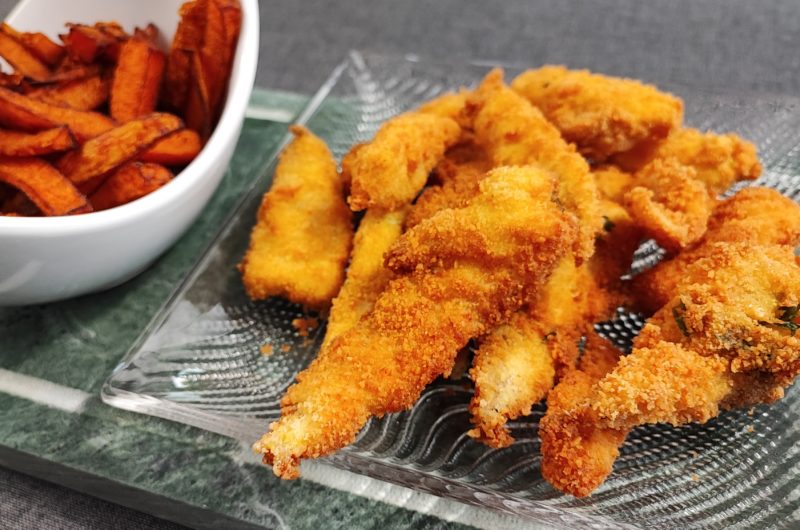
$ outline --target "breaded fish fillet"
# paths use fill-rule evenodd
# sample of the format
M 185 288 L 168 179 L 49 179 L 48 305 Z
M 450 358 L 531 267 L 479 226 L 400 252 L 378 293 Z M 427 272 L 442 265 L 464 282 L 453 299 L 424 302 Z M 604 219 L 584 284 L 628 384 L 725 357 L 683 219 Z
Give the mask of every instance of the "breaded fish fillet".
M 284 296 L 293 302 L 315 309 L 325 308 L 341 287 L 353 235 L 350 212 L 344 200 L 342 185 L 333 156 L 323 141 L 301 126 L 292 126 L 291 130 L 295 137 L 282 153 L 269 191 L 263 198 L 251 236 L 249 248 L 240 266 L 244 285 L 249 297 L 256 300 L 275 295 Z
M 472 127 L 470 117 L 465 111 L 466 106 L 470 91 L 462 89 L 457 92 L 448 92 L 437 97 L 425 103 L 417 108 L 417 112 L 435 115 L 452 119 L 458 123 L 464 131 L 469 131 Z
M 433 171 L 438 183 L 427 187 L 415 202 L 406 220 L 406 228 L 413 227 L 442 209 L 462 207 L 466 202 L 478 193 L 480 182 L 492 166 L 490 161 L 483 150 L 469 142 L 452 147 Z
M 683 105 L 681 99 L 635 80 L 611 77 L 592 73 L 586 70 L 569 70 L 563 66 L 545 66 L 538 69 L 525 71 L 512 81 L 512 88 L 541 110 L 548 120 L 555 125 L 567 141 L 575 143 L 581 153 L 595 161 L 602 161 L 615 153 L 627 151 L 643 143 L 653 142 L 666 137 L 672 129 L 680 125 L 683 115 Z
M 692 128 L 677 128 L 662 142 L 641 146 L 629 152 L 618 154 L 612 161 L 626 171 L 635 172 L 653 160 L 660 159 L 674 158 L 681 164 L 693 168 L 696 173 L 695 178 L 703 182 L 713 195 L 722 193 L 737 181 L 755 179 L 761 174 L 762 168 L 757 156 L 756 146 L 734 134 L 718 134 L 700 131 Z
M 719 203 L 714 209 L 709 221 L 707 230 L 702 240 L 694 246 L 642 273 L 634 278 L 632 285 L 636 297 L 638 309 L 651 314 L 667 303 L 675 291 L 677 285 L 686 277 L 686 268 L 699 259 L 706 256 L 711 242 L 746 242 L 763 245 L 775 244 L 796 246 L 800 244 L 800 205 L 772 189 L 760 187 L 744 188 L 730 198 Z
M 410 408 L 428 383 L 451 370 L 457 352 L 473 338 L 506 321 L 529 298 L 533 297 L 556 263 L 574 243 L 576 228 L 553 200 L 555 183 L 550 175 L 533 167 L 497 168 L 481 182 L 481 191 L 465 208 L 442 210 L 404 234 L 387 255 L 386 265 L 398 275 L 357 325 L 334 339 L 288 391 L 282 403 L 282 416 L 254 447 L 281 478 L 297 477 L 299 460 L 329 454 L 352 442 L 369 417 Z
M 543 399 L 553 386 L 555 379 L 555 363 L 547 344 L 546 333 L 536 320 L 525 311 L 518 311 L 507 324 L 500 325 L 483 338 L 473 358 L 473 364 L 469 374 L 475 385 L 475 393 L 470 403 L 471 421 L 475 426 L 468 434 L 492 447 L 506 447 L 514 442 L 505 424 L 510 420 L 530 414 L 533 405 Z
M 408 211 L 408 207 L 390 212 L 383 212 L 379 210 L 368 210 L 360 223 L 355 235 L 350 263 L 348 267 L 345 282 L 332 304 L 328 320 L 325 338 L 321 347 L 326 348 L 333 339 L 354 326 L 362 316 L 371 311 L 378 297 L 386 287 L 394 274 L 384 267 L 384 255 L 401 235 L 403 223 Z
M 506 426 L 507 421 L 529 414 L 533 405 L 542 400 L 552 387 L 556 378 L 573 369 L 579 352 L 578 341 L 585 332 L 591 329 L 593 323 L 610 315 L 619 304 L 621 297 L 599 285 L 587 262 L 576 267 L 574 257 L 570 254 L 561 259 L 534 302 L 526 309 L 521 311 L 508 323 L 493 330 L 481 340 L 475 355 L 470 375 L 475 385 L 475 394 L 470 404 L 471 421 L 475 426 L 470 435 L 493 447 L 504 447 L 514 442 Z
M 689 422 L 706 422 L 724 409 L 773 402 L 783 396 L 784 390 L 800 372 L 800 338 L 793 336 L 798 325 L 797 309 L 800 298 L 800 268 L 790 246 L 761 246 L 744 243 L 713 243 L 707 255 L 686 268 L 684 281 L 676 286 L 673 299 L 652 317 L 634 342 L 633 352 L 615 364 L 608 344 L 604 347 L 606 354 L 589 340 L 585 354 L 600 352 L 602 356 L 589 368 L 581 359 L 581 370 L 568 375 L 549 395 L 547 413 L 540 423 L 543 476 L 557 488 L 577 496 L 589 495 L 607 477 L 628 430 L 638 425 L 664 422 L 676 425 Z
M 627 428 L 646 423 L 666 422 L 675 425 L 691 421 L 706 421 L 726 408 L 772 402 L 783 396 L 783 389 L 791 383 L 800 370 L 800 339 L 795 332 L 798 327 L 797 309 L 800 305 L 800 268 L 791 246 L 762 246 L 745 243 L 714 243 L 707 256 L 699 259 L 686 269 L 684 281 L 677 285 L 672 299 L 650 319 L 634 342 L 634 351 L 600 382 L 591 406 L 600 424 L 612 428 Z
M 600 426 L 593 422 L 589 407 L 597 382 L 614 369 L 620 359 L 621 351 L 592 331 L 588 333 L 583 353 L 577 370 L 569 372 L 548 395 L 546 413 L 539 423 L 539 436 L 541 440 L 541 469 L 543 477 L 558 490 L 579 497 L 587 496 L 608 477 L 619 454 L 619 449 L 628 434 L 628 429 L 614 429 Z
M 595 237 L 602 227 L 602 216 L 598 210 L 598 196 L 594 180 L 590 177 L 588 164 L 578 152 L 562 138 L 558 130 L 531 104 L 503 83 L 503 70 L 495 69 L 486 76 L 467 104 L 474 114 L 474 139 L 489 155 L 494 165 L 518 165 L 537 164 L 555 174 L 559 180 L 559 199 L 565 207 L 576 215 L 580 222 L 581 236 L 575 251 L 579 260 L 587 258 L 593 253 Z
M 382 125 L 373 140 L 360 146 L 347 162 L 347 171 L 351 178 L 349 204 L 354 212 L 369 208 L 393 210 L 410 203 L 424 186 L 430 172 L 442 157 L 446 149 L 456 143 L 461 134 L 461 129 L 456 121 L 450 118 L 427 113 L 409 112 L 390 119 Z

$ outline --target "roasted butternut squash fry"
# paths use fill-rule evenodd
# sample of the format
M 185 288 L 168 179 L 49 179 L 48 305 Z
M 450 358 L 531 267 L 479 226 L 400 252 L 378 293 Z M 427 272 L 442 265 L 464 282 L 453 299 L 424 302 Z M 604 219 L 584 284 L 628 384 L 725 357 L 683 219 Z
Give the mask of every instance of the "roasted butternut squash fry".
M 28 97 L 54 105 L 65 105 L 74 109 L 86 111 L 93 110 L 101 106 L 109 99 L 110 80 L 98 75 L 92 76 L 51 86 L 37 88 L 27 93 Z
M 69 153 L 59 161 L 58 168 L 76 185 L 88 183 L 97 177 L 102 177 L 123 164 L 131 160 L 161 138 L 183 127 L 181 120 L 172 114 L 155 113 L 148 116 L 128 122 L 112 129 L 101 135 L 87 141 L 76 151 Z
M 42 159 L 25 157 L 15 158 L 4 157 L 0 159 L 0 181 L 7 183 L 24 193 L 45 215 L 52 216 L 68 215 L 89 212 L 93 210 L 85 197 L 71 182 L 52 166 Z
M 26 77 L 36 81 L 46 81 L 51 77 L 51 72 L 47 65 L 45 64 L 25 47 L 21 42 L 4 31 L 0 31 L 0 56 L 13 66 L 16 71 Z
M 54 66 L 61 60 L 65 53 L 64 48 L 51 40 L 45 34 L 38 32 L 20 32 L 4 22 L 0 27 L 0 31 L 16 39 L 41 61 L 50 67 Z
M 110 93 L 110 114 L 112 118 L 120 122 L 125 122 L 151 113 L 155 110 L 165 64 L 165 55 L 155 47 L 145 37 L 135 37 L 126 41 L 121 47 Z
M 62 125 L 68 125 L 78 141 L 83 141 L 103 133 L 114 127 L 114 121 L 100 113 L 77 110 L 44 102 L 12 91 L 4 88 L 0 88 L 0 123 L 17 130 L 34 131 L 48 129 Z
M 112 208 L 132 201 L 142 197 L 161 187 L 171 180 L 173 175 L 167 168 L 158 164 L 136 162 L 132 162 L 121 167 L 110 176 L 103 183 L 90 197 L 90 202 L 96 211 Z
M 184 129 L 171 134 L 154 144 L 139 157 L 139 161 L 156 163 L 171 166 L 180 166 L 185 165 L 192 161 L 199 153 L 202 148 L 202 142 L 197 132 L 190 129 Z
M 164 103 L 171 109 L 176 111 L 183 110 L 188 98 L 192 64 L 192 57 L 202 41 L 204 28 L 204 5 L 207 0 L 197 0 L 192 2 L 185 2 L 180 9 L 180 21 L 173 39 L 167 62 L 168 66 L 165 73 L 165 85 L 163 93 Z
M 0 130 L 0 156 L 35 156 L 59 152 L 77 147 L 77 142 L 67 126 L 62 126 L 38 133 L 30 134 L 13 131 Z

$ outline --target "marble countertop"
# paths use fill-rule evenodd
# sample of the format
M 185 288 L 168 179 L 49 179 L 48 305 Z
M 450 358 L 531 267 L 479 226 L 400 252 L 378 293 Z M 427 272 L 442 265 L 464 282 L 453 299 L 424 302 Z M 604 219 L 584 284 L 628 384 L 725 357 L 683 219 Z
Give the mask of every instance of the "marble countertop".
M 351 47 L 386 53 L 414 54 L 453 61 L 477 60 L 522 65 L 556 62 L 612 73 L 741 92 L 799 93 L 800 5 L 793 0 L 754 3 L 747 0 L 655 0 L 646 4 L 635 0 L 485 2 L 476 0 L 345 1 L 334 3 L 319 0 L 261 1 L 261 51 L 257 85 L 302 94 L 312 93 Z M 18 526 L 87 528 L 117 525 L 128 528 L 174 528 L 174 524 L 96 500 L 98 496 L 192 526 L 240 526 L 242 521 L 218 516 L 219 491 L 255 498 L 263 526 L 313 527 L 323 524 L 345 527 L 487 527 L 514 522 L 496 520 L 479 510 L 436 501 L 356 476 L 328 474 L 322 469 L 311 480 L 282 485 L 260 470 L 248 474 L 247 482 L 235 484 L 241 469 L 223 460 L 242 451 L 234 442 L 167 422 L 147 424 L 152 439 L 163 439 L 173 458 L 152 457 L 152 447 L 127 447 L 126 458 L 136 455 L 135 467 L 118 471 L 122 479 L 137 486 L 110 496 L 106 483 L 89 473 L 76 479 L 75 470 L 6 450 L 0 464 L 82 490 L 87 496 L 0 469 L 0 528 L 7 515 L 19 514 Z M 137 416 L 106 408 L 96 397 L 95 381 L 112 368 L 115 361 L 106 356 L 87 361 L 85 382 L 73 397 L 82 402 L 82 419 L 68 415 L 55 404 L 36 403 L 0 392 L 0 410 L 31 411 L 28 427 L 15 416 L 15 431 L 3 433 L 4 440 L 17 442 L 40 434 L 44 423 L 60 429 L 65 422 L 85 422 L 97 455 L 113 460 L 115 454 L 102 448 L 118 433 L 106 421 L 141 427 Z M 214 223 L 209 219 L 163 260 L 177 265 L 198 248 Z M 24 343 L 0 339 L 0 368 L 23 364 L 25 352 L 5 345 Z M 43 438 L 37 442 L 48 451 L 64 451 L 78 463 L 88 449 L 71 448 L 69 441 Z M 169 267 L 161 263 L 139 282 L 154 290 L 166 288 L 175 278 L 158 275 Z M 174 480 L 149 481 L 147 471 L 155 466 L 175 466 Z M 128 299 L 135 286 L 124 286 L 106 296 L 135 307 L 137 299 Z M 46 380 L 61 385 L 58 362 L 46 368 Z M 25 319 L 25 310 L 4 312 L 3 317 Z M 0 0 L 0 14 L 6 14 L 15 2 Z M 274 139 L 283 130 L 277 124 L 264 135 Z M 210 485 L 201 482 L 210 471 L 218 474 Z M 221 200 L 221 204 L 237 192 L 234 185 Z M 176 440 L 186 438 L 186 447 L 176 449 Z M 114 345 L 95 344 L 98 350 Z M 203 451 L 191 450 L 199 442 Z M 29 334 L 37 327 L 28 323 Z M 43 333 L 41 341 L 53 340 Z

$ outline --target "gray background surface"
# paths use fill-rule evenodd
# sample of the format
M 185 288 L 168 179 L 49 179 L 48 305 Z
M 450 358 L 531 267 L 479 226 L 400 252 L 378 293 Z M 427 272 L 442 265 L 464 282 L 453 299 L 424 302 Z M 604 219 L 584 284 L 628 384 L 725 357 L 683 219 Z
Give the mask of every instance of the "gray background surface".
M 536 0 L 487 1 L 483 0 L 362 0 L 358 1 L 292 0 L 261 0 L 261 51 L 257 85 L 311 94 L 350 48 L 397 54 L 412 53 L 431 58 L 459 62 L 474 60 L 526 65 L 554 62 L 611 73 L 639 77 L 654 82 L 671 82 L 736 91 L 761 91 L 796 94 L 800 92 L 800 2 L 794 0 L 759 2 L 748 0 Z M 0 468 L 0 528 L 178 528 L 172 524 Z M 0 14 L 5 15 L 16 2 L 0 0 Z

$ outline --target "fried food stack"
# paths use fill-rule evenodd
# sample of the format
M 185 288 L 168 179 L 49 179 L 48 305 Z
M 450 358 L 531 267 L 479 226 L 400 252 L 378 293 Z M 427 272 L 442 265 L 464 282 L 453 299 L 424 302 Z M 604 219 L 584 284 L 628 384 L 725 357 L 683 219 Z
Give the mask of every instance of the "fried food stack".
M 451 372 L 461 351 L 474 339 L 477 345 L 469 374 L 475 386 L 470 436 L 495 448 L 514 443 L 507 422 L 530 413 L 533 405 L 547 398 L 548 410 L 540 424 L 543 476 L 559 490 L 578 496 L 589 495 L 611 472 L 620 447 L 631 428 L 647 423 L 705 421 L 726 409 L 776 401 L 800 370 L 800 265 L 793 248 L 800 243 L 800 207 L 777 192 L 752 186 L 723 201 L 718 196 L 736 181 L 757 179 L 761 170 L 754 145 L 733 134 L 720 135 L 684 127 L 682 100 L 640 82 L 550 66 L 522 73 L 508 86 L 500 70 L 491 71 L 476 89 L 447 94 L 386 122 L 370 142 L 354 146 L 343 158 L 339 173 L 327 149 L 300 149 L 312 134 L 304 130 L 285 152 L 264 203 L 241 271 L 249 293 L 258 300 L 275 294 L 330 313 L 327 334 L 317 358 L 282 400 L 282 416 L 254 446 L 279 477 L 297 478 L 300 460 L 327 455 L 351 443 L 369 418 L 410 408 L 428 383 Z M 622 305 L 651 316 L 627 356 L 592 330 Z M 635 249 L 652 238 L 667 251 L 667 260 L 630 280 L 628 274 Z M 353 236 L 345 204 L 355 211 L 367 210 Z M 349 265 L 344 262 L 353 237 Z

